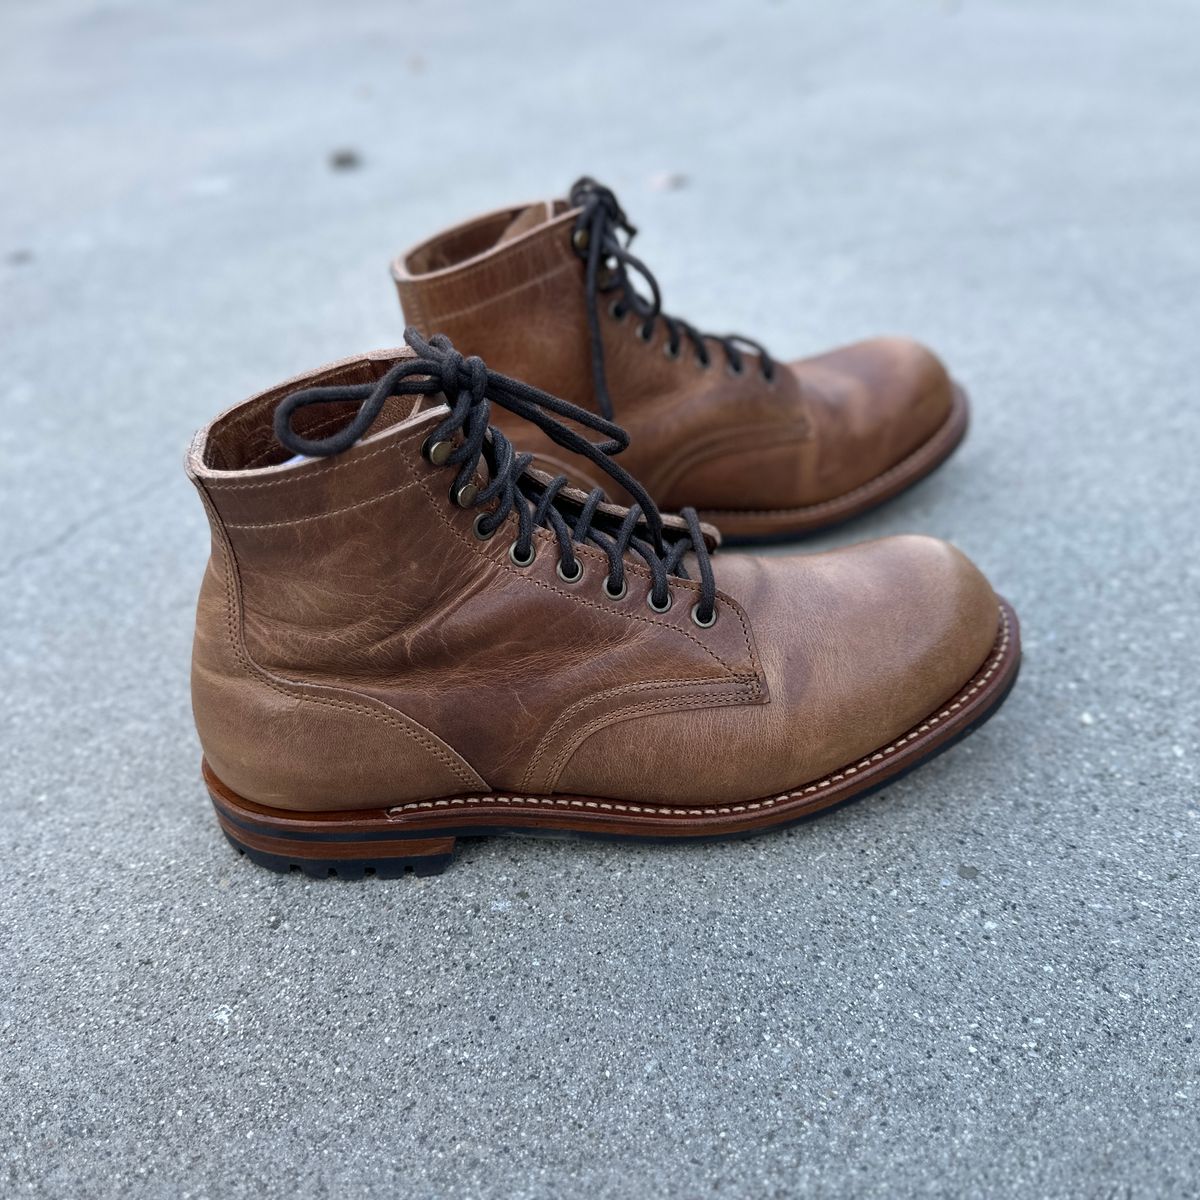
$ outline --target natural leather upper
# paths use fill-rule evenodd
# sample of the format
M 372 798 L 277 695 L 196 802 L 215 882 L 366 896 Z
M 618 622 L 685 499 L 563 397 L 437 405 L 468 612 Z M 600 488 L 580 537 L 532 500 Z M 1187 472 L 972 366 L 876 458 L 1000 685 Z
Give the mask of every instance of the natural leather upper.
M 616 421 L 630 431 L 632 445 L 622 460 L 664 508 L 699 507 L 720 523 L 720 512 L 802 508 L 847 495 L 895 466 L 918 448 L 948 419 L 954 389 L 941 362 L 925 347 L 904 338 L 875 338 L 778 367 L 768 382 L 752 353 L 738 375 L 715 346 L 706 367 L 686 342 L 672 358 L 665 323 L 658 321 L 648 341 L 635 314 L 616 317 L 606 302 L 600 308 L 607 379 Z M 596 411 L 584 290 L 585 263 L 571 240 L 580 212 L 559 201 L 498 210 L 425 241 L 395 261 L 392 267 L 406 321 L 427 333 L 443 332 L 465 353 L 478 354 L 494 368 Z M 550 469 L 586 478 L 587 468 L 536 432 L 520 430 L 501 412 L 497 423 Z
M 195 437 L 187 462 L 213 525 L 212 558 L 201 589 L 193 670 L 194 708 L 205 755 L 221 781 L 248 800 L 279 808 L 343 810 L 494 789 L 698 803 L 751 798 L 803 782 L 887 742 L 956 691 L 981 664 L 997 633 L 997 602 L 986 581 L 956 549 L 926 538 L 887 539 L 824 555 L 790 558 L 721 557 L 715 562 L 719 618 L 711 629 L 697 628 L 689 614 L 698 585 L 672 578 L 673 607 L 662 616 L 648 609 L 649 571 L 630 554 L 627 597 L 615 602 L 604 594 L 605 557 L 591 544 L 576 547 L 585 577 L 571 585 L 558 578 L 554 537 L 539 528 L 536 561 L 523 569 L 508 557 L 512 529 L 482 541 L 473 530 L 476 513 L 450 502 L 451 472 L 425 460 L 420 446 L 446 408 L 408 398 L 391 401 L 366 438 L 336 457 L 287 465 L 270 427 L 275 403 L 299 386 L 378 380 L 404 351 L 387 351 L 331 365 L 238 405 Z M 305 410 L 310 435 L 346 422 L 344 405 Z

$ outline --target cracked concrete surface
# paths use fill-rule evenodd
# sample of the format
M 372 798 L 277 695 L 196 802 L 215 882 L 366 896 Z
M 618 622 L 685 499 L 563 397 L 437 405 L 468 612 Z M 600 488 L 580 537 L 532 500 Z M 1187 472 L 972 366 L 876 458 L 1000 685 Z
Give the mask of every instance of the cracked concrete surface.
M 1189 0 L 819 4 L 539 6 L 368 2 L 181 6 L 17 0 L 0 11 L 0 258 L 2 583 L 0 821 L 0 1194 L 7 1196 L 1086 1196 L 1195 1196 L 1200 1154 L 1197 950 L 1200 559 L 1196 552 L 1200 231 L 1200 12 Z M 483 208 L 561 191 L 584 170 L 614 183 L 673 311 L 798 354 L 874 331 L 909 331 L 939 346 L 976 401 L 971 438 L 945 469 L 899 501 L 808 548 L 914 529 L 951 538 L 977 559 L 1024 617 L 1026 670 L 1003 713 L 955 751 L 875 797 L 786 834 L 728 845 L 662 849 L 513 840 L 470 843 L 442 878 L 342 886 L 274 876 L 236 858 L 218 836 L 199 782 L 187 692 L 190 621 L 208 537 L 179 463 L 191 432 L 222 407 L 311 364 L 400 339 L 387 259 L 419 237 Z

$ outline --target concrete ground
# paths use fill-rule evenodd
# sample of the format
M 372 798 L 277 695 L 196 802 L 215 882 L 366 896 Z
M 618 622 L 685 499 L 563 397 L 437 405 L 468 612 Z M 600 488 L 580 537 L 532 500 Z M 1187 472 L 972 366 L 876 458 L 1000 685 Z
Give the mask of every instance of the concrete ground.
M 9 0 L 0 12 L 0 462 L 0 729 L 0 1196 L 69 1197 L 1192 1196 L 1200 1187 L 1198 676 L 1200 467 L 1200 11 L 1191 0 L 1119 5 L 1080 0 L 711 5 L 215 2 L 196 5 Z M 974 556 L 1021 611 L 1027 638 L 1024 676 L 1003 712 L 971 741 L 877 796 L 794 831 L 737 844 L 670 849 L 506 840 L 470 843 L 442 878 L 340 885 L 272 875 L 236 857 L 219 836 L 201 785 L 187 686 L 193 602 L 208 543 L 202 511 L 180 468 L 189 434 L 219 409 L 304 367 L 400 339 L 387 259 L 415 239 L 488 206 L 558 193 L 585 170 L 618 188 L 673 310 L 709 327 L 743 328 L 791 355 L 878 330 L 911 331 L 938 346 L 976 398 L 970 441 L 941 472 L 896 503 L 809 548 L 913 529 L 951 538 Z

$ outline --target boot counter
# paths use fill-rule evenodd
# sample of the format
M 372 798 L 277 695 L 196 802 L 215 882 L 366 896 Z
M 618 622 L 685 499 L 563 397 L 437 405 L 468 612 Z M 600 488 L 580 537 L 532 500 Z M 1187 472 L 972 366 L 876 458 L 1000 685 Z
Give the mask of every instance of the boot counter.
M 241 642 L 236 611 L 236 597 L 221 561 L 209 561 L 200 590 L 191 675 L 193 712 L 205 760 L 222 783 L 243 799 L 272 808 L 308 811 L 372 808 L 487 789 L 487 785 L 456 753 L 420 725 L 373 698 L 283 679 L 261 670 L 249 659 Z

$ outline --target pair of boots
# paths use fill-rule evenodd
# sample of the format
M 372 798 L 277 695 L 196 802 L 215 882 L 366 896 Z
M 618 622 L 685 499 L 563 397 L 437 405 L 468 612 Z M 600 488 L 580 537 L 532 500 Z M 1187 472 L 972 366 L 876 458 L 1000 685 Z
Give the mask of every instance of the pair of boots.
M 393 266 L 409 327 L 404 348 L 343 360 L 300 376 L 226 411 L 193 439 L 187 464 L 210 518 L 214 546 L 199 598 L 192 693 L 207 785 L 229 840 L 263 865 L 324 875 L 435 873 L 448 863 L 457 837 L 519 832 L 667 839 L 742 834 L 785 824 L 878 787 L 950 745 L 997 710 L 1015 679 L 1020 660 L 1017 617 L 961 552 L 932 538 L 892 537 L 817 555 L 763 558 L 715 553 L 721 541 L 790 538 L 867 510 L 931 471 L 966 432 L 967 400 L 931 353 L 903 339 L 877 339 L 788 364 L 745 337 L 708 335 L 661 310 L 657 281 L 629 249 L 634 230 L 611 191 L 584 178 L 567 199 L 489 214 L 416 247 Z

